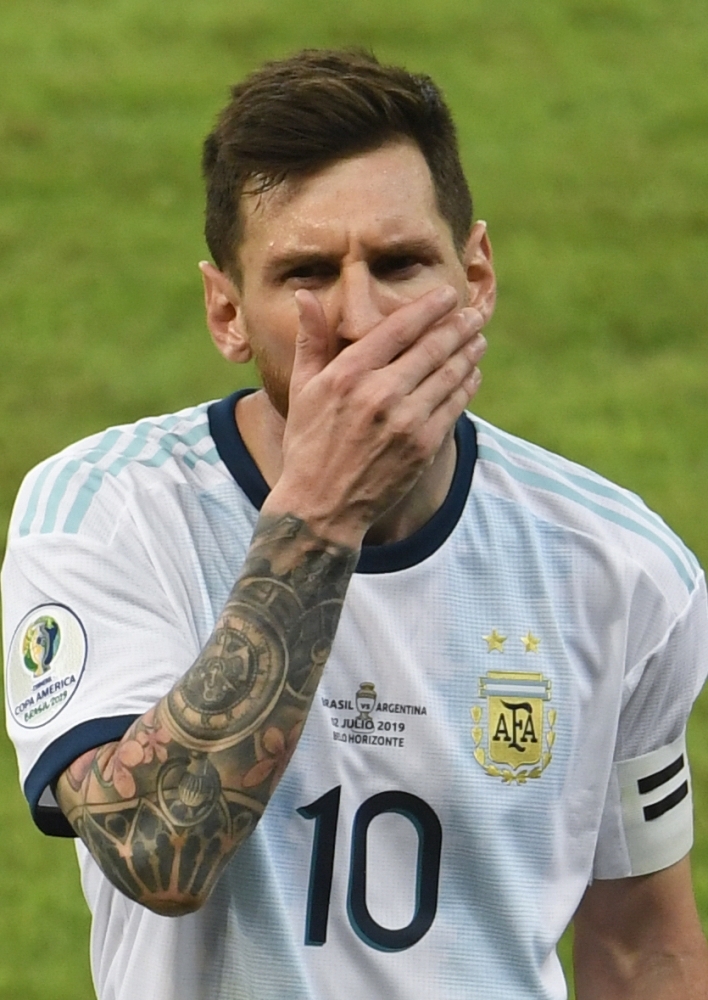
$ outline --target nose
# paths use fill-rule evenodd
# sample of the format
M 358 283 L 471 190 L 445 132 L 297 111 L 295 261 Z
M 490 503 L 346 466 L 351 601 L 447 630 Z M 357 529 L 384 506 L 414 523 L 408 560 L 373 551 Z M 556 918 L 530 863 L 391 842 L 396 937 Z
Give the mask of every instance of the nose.
M 366 264 L 360 261 L 342 269 L 339 282 L 338 323 L 337 331 L 340 338 L 345 341 L 352 342 L 358 340 L 367 333 L 386 315 L 386 295 L 369 270 Z

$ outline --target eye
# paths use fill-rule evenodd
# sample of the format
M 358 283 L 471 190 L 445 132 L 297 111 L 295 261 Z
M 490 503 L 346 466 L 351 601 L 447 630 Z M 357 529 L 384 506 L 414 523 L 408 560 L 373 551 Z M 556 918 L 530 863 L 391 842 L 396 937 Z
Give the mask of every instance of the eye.
M 318 287 L 328 282 L 337 276 L 337 268 L 332 264 L 321 261 L 312 261 L 292 266 L 285 271 L 282 277 L 283 282 L 296 287 Z
M 383 279 L 404 280 L 415 277 L 428 262 L 419 255 L 409 254 L 393 254 L 380 257 L 372 267 L 372 272 L 375 276 Z

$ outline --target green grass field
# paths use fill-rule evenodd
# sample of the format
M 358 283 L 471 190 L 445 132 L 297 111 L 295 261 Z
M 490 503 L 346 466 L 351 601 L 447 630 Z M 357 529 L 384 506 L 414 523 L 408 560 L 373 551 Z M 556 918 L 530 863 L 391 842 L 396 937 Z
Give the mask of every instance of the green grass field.
M 294 0 L 189 0 L 163 5 L 134 0 L 4 0 L 0 14 L 0 414 L 0 531 L 4 534 L 17 484 L 28 467 L 69 442 L 107 425 L 217 397 L 253 376 L 229 368 L 210 347 L 205 330 L 196 262 L 204 256 L 199 146 L 231 83 L 261 61 L 303 46 L 363 44 L 387 59 L 430 73 L 441 83 L 456 114 L 478 215 L 489 221 L 501 288 L 477 411 L 501 425 L 591 466 L 645 496 L 706 563 L 708 559 L 708 343 L 705 320 L 708 313 L 708 21 L 703 0 L 570 0 L 533 5 L 526 0 L 400 0 L 326 5 Z M 49 841 L 33 830 L 17 784 L 13 753 L 4 735 L 0 744 L 0 896 L 0 1000 L 89 1000 L 88 923 L 69 842 Z M 694 867 L 700 910 L 708 928 L 708 698 L 694 712 L 691 737 L 697 816 Z

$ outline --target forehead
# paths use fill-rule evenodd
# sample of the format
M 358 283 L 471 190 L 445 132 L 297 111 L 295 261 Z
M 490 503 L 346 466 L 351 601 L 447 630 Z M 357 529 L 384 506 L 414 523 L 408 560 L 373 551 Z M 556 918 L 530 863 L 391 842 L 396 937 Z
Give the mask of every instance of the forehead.
M 259 195 L 245 193 L 242 203 L 244 234 L 239 255 L 244 266 L 265 255 L 308 249 L 320 249 L 331 252 L 361 244 L 421 237 L 452 243 L 450 227 L 440 214 L 430 171 L 420 150 L 413 144 L 402 142 L 389 144 L 373 151 L 341 160 L 306 178 L 289 180 Z

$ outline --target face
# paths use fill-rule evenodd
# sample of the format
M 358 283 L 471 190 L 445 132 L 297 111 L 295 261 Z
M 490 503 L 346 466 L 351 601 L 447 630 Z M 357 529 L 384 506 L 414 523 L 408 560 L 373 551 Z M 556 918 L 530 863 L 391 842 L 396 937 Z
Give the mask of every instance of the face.
M 282 416 L 287 415 L 288 389 L 299 318 L 294 292 L 306 288 L 320 300 L 329 333 L 332 356 L 365 334 L 394 310 L 441 284 L 452 284 L 458 291 L 460 305 L 467 305 L 479 293 L 476 284 L 480 256 L 491 272 L 484 228 L 474 227 L 472 245 L 460 260 L 448 224 L 438 212 L 431 175 L 422 153 L 412 144 L 398 143 L 340 161 L 303 181 L 287 182 L 261 196 L 244 195 L 244 235 L 239 252 L 241 280 L 234 302 L 235 310 L 230 332 L 241 360 L 254 356 L 271 403 Z

